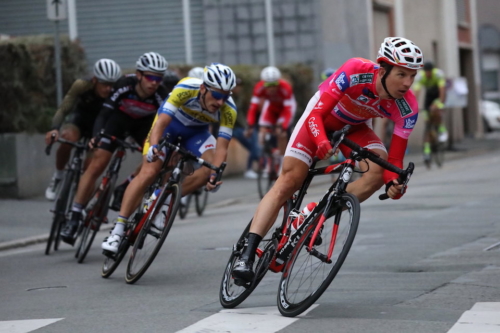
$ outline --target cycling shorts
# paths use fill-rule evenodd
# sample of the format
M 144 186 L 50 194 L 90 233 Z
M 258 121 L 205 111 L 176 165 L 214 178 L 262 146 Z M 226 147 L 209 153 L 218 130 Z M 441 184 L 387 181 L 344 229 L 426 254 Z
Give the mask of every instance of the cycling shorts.
M 98 112 L 94 113 L 85 112 L 81 111 L 76 111 L 69 117 L 69 121 L 62 127 L 64 128 L 66 124 L 71 124 L 77 127 L 80 132 L 81 137 L 90 138 L 92 137 L 94 123 L 97 117 Z
M 281 124 L 286 123 L 291 124 L 291 116 L 292 118 L 296 106 L 292 105 L 291 107 L 278 106 L 271 104 L 267 99 L 263 104 L 261 113 L 258 122 L 259 126 L 264 126 L 269 127 L 274 126 L 277 124 Z M 287 128 L 290 126 L 288 124 Z
M 120 111 L 113 111 L 106 123 L 104 128 L 104 132 L 109 135 L 115 136 L 123 141 L 128 133 L 139 145 L 143 144 L 151 127 L 154 117 L 151 116 L 135 119 Z M 110 140 L 102 137 L 97 147 L 112 152 L 117 148 L 117 144 L 110 142 Z
M 199 157 L 206 151 L 212 149 L 216 149 L 216 138 L 210 133 L 208 124 L 205 126 L 194 126 L 188 127 L 184 125 L 178 120 L 176 118 L 172 118 L 172 120 L 165 130 L 163 136 L 169 133 L 169 142 L 172 143 L 177 142 L 177 138 L 181 137 L 180 143 L 182 147 Z M 150 147 L 149 134 L 144 146 L 143 155 L 146 155 Z
M 311 166 L 313 159 L 317 150 L 316 145 L 309 135 L 309 131 L 306 120 L 318 101 L 319 99 L 319 91 L 310 100 L 303 114 L 297 123 L 293 131 L 285 152 L 285 156 L 290 156 L 298 159 Z M 366 123 L 356 125 L 351 125 L 351 129 L 346 137 L 355 142 L 362 147 L 381 150 L 387 153 L 387 151 L 382 141 Z M 337 118 L 329 115 L 325 120 L 325 131 L 332 132 L 342 129 L 346 124 Z M 341 144 L 340 149 L 343 155 L 347 157 L 350 155 L 351 149 Z

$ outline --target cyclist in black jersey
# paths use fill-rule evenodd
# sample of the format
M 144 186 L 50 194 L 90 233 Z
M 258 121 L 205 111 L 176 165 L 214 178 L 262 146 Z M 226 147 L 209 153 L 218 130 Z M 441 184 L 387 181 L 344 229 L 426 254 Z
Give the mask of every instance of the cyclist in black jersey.
M 93 69 L 93 78 L 77 79 L 72 85 L 70 89 L 64 98 L 52 121 L 52 129 L 46 133 L 45 141 L 47 145 L 61 137 L 66 140 L 74 142 L 78 141 L 82 137 L 91 137 L 94 123 L 105 99 L 109 97 L 112 91 L 113 84 L 122 76 L 120 67 L 115 61 L 103 58 L 96 62 Z M 70 158 L 71 146 L 67 144 L 61 144 L 58 149 L 56 155 L 56 170 L 52 178 L 49 186 L 46 190 L 45 195 L 48 200 L 55 200 L 57 187 L 64 174 L 64 169 Z M 70 119 L 61 127 L 65 119 L 70 114 Z
M 127 177 L 120 185 L 116 186 L 115 190 L 113 194 L 113 199 L 110 205 L 110 209 L 117 211 L 120 211 L 121 204 L 125 190 L 129 184 L 135 177 L 140 171 L 142 163 L 140 163 L 136 170 Z M 167 93 L 171 92 L 180 79 L 177 73 L 173 70 L 167 69 L 163 77 L 162 83 Z
M 164 57 L 154 52 L 149 52 L 142 55 L 136 63 L 136 74 L 124 77 L 115 83 L 113 94 L 104 103 L 94 125 L 94 137 L 102 130 L 109 135 L 124 139 L 126 134 L 130 134 L 139 145 L 143 143 L 150 129 L 158 108 L 167 94 L 161 82 L 168 65 Z M 61 232 L 61 239 L 70 244 L 74 243 L 76 231 L 82 218 L 82 210 L 93 192 L 96 180 L 102 173 L 108 164 L 116 147 L 116 145 L 103 137 L 98 143 L 93 138 L 90 143 L 95 147 L 91 161 L 80 180 L 72 209 L 71 217 Z

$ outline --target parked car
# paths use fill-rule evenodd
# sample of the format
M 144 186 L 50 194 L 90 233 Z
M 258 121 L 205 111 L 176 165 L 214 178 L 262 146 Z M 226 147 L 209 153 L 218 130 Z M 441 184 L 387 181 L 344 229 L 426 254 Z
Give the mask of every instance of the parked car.
M 481 103 L 481 109 L 482 117 L 484 122 L 485 130 L 486 131 L 490 132 L 494 130 L 500 130 L 500 104 L 490 101 L 483 100 Z

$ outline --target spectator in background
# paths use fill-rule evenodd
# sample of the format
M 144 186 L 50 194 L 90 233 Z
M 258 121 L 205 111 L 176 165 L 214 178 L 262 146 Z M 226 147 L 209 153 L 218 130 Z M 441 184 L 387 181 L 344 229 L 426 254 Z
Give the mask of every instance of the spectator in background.
M 244 177 L 248 179 L 257 179 L 257 173 L 253 169 L 254 160 L 256 163 L 259 158 L 259 150 L 257 142 L 257 131 L 253 131 L 249 136 L 246 135 L 248 126 L 246 119 L 247 115 L 242 111 L 247 109 L 242 105 L 243 103 L 241 96 L 241 92 L 243 81 L 238 77 L 236 81 L 237 85 L 233 90 L 233 95 L 232 95 L 238 110 L 236 122 L 233 131 L 233 137 L 238 140 L 249 153 Z

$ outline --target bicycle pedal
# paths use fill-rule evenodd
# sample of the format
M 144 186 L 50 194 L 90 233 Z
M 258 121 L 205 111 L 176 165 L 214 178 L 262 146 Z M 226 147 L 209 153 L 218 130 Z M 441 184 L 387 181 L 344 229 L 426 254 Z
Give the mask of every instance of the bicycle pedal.
M 115 253 L 112 252 L 107 250 L 103 250 L 102 254 L 111 259 L 115 260 Z

